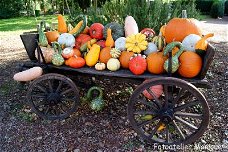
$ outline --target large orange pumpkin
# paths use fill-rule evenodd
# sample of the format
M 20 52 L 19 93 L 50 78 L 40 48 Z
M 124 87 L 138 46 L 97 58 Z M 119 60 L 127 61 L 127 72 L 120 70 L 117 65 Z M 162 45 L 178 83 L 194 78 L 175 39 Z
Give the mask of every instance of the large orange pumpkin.
M 134 52 L 122 51 L 121 56 L 119 58 L 119 62 L 120 60 L 121 67 L 126 68 L 130 67 L 129 66 L 129 63 L 130 59 L 134 54 Z
M 182 53 L 180 57 L 179 58 L 180 66 L 178 70 L 178 73 L 182 76 L 187 78 L 191 78 L 196 76 L 200 73 L 202 66 L 202 60 L 200 56 L 196 53 L 191 51 L 187 51 L 183 53 Z
M 99 56 L 99 61 L 103 63 L 107 64 L 108 60 L 113 57 L 111 55 L 110 53 L 111 49 L 111 47 L 106 47 L 102 49 Z
M 182 42 L 184 38 L 190 34 L 195 34 L 201 36 L 202 36 L 202 32 L 200 26 L 200 22 L 198 20 L 191 18 L 172 18 L 168 23 L 165 28 L 165 33 L 164 31 L 166 42 L 169 43 L 175 41 L 177 41 Z
M 149 55 L 147 58 L 148 71 L 151 73 L 156 74 L 162 74 L 164 71 L 164 63 L 167 58 L 167 56 L 163 56 L 163 53 L 161 52 L 154 52 L 150 54 Z

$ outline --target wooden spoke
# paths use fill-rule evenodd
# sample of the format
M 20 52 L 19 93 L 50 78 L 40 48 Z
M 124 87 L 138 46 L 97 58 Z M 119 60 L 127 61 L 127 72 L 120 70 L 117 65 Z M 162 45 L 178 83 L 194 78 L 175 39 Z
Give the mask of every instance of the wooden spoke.
M 177 97 L 173 100 L 173 104 L 175 105 L 179 100 L 182 94 L 184 93 L 185 89 L 181 88 L 178 93 Z
M 36 85 L 36 86 L 38 89 L 46 94 L 47 94 L 47 92 L 45 88 L 39 85 Z
M 47 104 L 45 100 L 43 100 L 38 103 L 34 105 L 38 107 L 39 107 L 43 105 L 46 105 Z
M 192 106 L 196 105 L 200 103 L 198 100 L 195 100 L 184 104 L 180 106 L 178 106 L 174 108 L 174 112 L 178 111 L 182 111 L 180 110 L 185 109 Z
M 62 96 L 72 91 L 72 88 L 70 88 L 60 93 L 61 97 Z
M 44 113 L 46 116 L 47 114 L 50 109 L 50 105 L 47 105 L 47 107 Z
M 158 109 L 157 105 L 155 104 L 157 106 L 152 105 L 154 104 L 153 101 L 147 101 L 145 97 L 141 97 L 141 98 L 137 100 L 139 102 L 143 104 L 148 106 L 149 107 L 153 108 L 153 110 L 157 111 Z
M 52 93 L 53 91 L 53 84 L 50 79 L 49 81 L 48 79 L 48 84 L 50 92 Z
M 169 125 L 166 125 L 166 141 L 169 143 L 171 143 L 170 135 L 169 130 Z
M 194 125 L 188 122 L 177 116 L 173 117 L 180 122 L 184 124 L 190 128 L 197 130 L 198 128 Z
M 40 98 L 45 99 L 47 96 L 44 94 L 35 94 L 30 96 L 33 98 Z
M 176 128 L 180 135 L 183 140 L 185 139 L 185 136 L 177 124 L 175 120 L 172 121 L 175 128 Z
M 200 119 L 204 118 L 203 117 L 203 115 L 202 114 L 190 113 L 183 112 L 177 111 L 175 114 L 176 116 L 189 117 Z
M 55 92 L 58 93 L 59 92 L 61 87 L 62 87 L 63 81 L 60 81 L 58 86 Z
M 165 98 L 164 107 L 167 108 L 168 106 L 168 101 L 169 97 L 168 86 L 167 85 L 163 85 Z

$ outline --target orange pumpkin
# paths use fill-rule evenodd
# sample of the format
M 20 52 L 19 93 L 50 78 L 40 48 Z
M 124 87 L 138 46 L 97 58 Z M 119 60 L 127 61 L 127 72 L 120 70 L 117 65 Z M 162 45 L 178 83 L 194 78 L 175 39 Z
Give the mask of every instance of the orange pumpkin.
M 147 58 L 148 71 L 151 73 L 156 74 L 162 74 L 164 71 L 164 62 L 166 61 L 167 57 L 168 56 L 163 56 L 163 53 L 161 52 L 154 52 L 150 54 L 149 55 Z
M 106 47 L 102 49 L 99 56 L 99 61 L 103 63 L 107 64 L 108 60 L 113 57 L 111 55 L 110 53 L 111 49 L 111 47 Z
M 196 53 L 191 51 L 187 51 L 183 53 L 182 53 L 180 57 L 179 58 L 180 66 L 178 70 L 178 73 L 182 76 L 187 78 L 191 78 L 196 76 L 200 73 L 202 66 L 202 60 L 200 56 Z
M 80 50 L 74 47 L 73 49 L 74 53 L 74 55 L 78 56 L 76 57 L 81 57 L 81 53 Z
M 164 31 L 166 42 L 169 43 L 175 41 L 177 41 L 182 42 L 184 38 L 190 34 L 195 34 L 201 36 L 202 34 L 200 26 L 200 22 L 199 21 L 195 19 L 185 18 L 172 18 L 168 23 L 165 28 L 165 33 Z
M 51 45 L 51 42 L 57 41 L 58 37 L 60 36 L 58 31 L 49 31 L 45 33 L 46 36 L 49 44 Z
M 129 68 L 129 63 L 130 59 L 134 54 L 134 52 L 122 51 L 121 55 L 120 55 L 119 59 L 121 66 L 121 67 L 125 68 Z

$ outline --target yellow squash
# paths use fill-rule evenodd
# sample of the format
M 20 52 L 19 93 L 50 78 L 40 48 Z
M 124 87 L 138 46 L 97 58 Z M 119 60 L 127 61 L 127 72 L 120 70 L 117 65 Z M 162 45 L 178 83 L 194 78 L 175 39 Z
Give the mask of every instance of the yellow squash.
M 90 50 L 87 54 L 85 58 L 86 61 L 86 65 L 91 67 L 95 65 L 98 61 L 100 52 L 100 46 L 96 44 L 93 44 Z
M 83 20 L 82 20 L 70 31 L 69 32 L 70 34 L 74 34 L 75 33 L 79 30 L 83 23 Z

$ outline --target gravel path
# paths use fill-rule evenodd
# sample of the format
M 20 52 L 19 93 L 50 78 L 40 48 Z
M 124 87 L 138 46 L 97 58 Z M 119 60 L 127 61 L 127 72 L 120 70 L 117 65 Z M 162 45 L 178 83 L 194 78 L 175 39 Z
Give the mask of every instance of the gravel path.
M 30 109 L 25 102 L 27 84 L 22 89 L 19 84 L 12 80 L 12 76 L 16 71 L 17 64 L 22 62 L 28 60 L 25 50 L 19 36 L 20 32 L 16 33 L 6 32 L 0 32 L 0 109 L 0 151 L 6 152 L 17 151 L 72 151 L 76 152 L 81 151 L 136 151 L 153 150 L 153 145 L 149 145 L 140 140 L 134 132 L 128 122 L 126 109 L 128 100 L 130 96 L 127 84 L 121 83 L 116 84 L 114 90 L 108 90 L 109 86 L 114 84 L 107 80 L 98 83 L 110 93 L 104 97 L 107 103 L 107 107 L 103 112 L 97 113 L 89 110 L 87 106 L 83 106 L 70 118 L 63 121 L 50 121 L 42 120 L 33 113 L 31 113 Z M 204 146 L 211 146 L 208 151 L 224 151 L 228 150 L 228 127 L 227 123 L 228 119 L 227 115 L 228 101 L 227 88 L 228 90 L 228 66 L 227 62 L 228 58 L 228 17 L 220 20 L 211 19 L 203 22 L 203 28 L 205 33 L 211 32 L 215 33 L 215 37 L 211 39 L 211 42 L 217 49 L 213 63 L 207 74 L 207 78 L 214 88 L 210 90 L 205 89 L 201 90 L 206 97 L 211 111 L 211 118 L 209 128 L 205 133 L 195 144 L 195 146 L 199 145 Z M 193 144 L 191 148 L 186 151 L 198 151 Z

